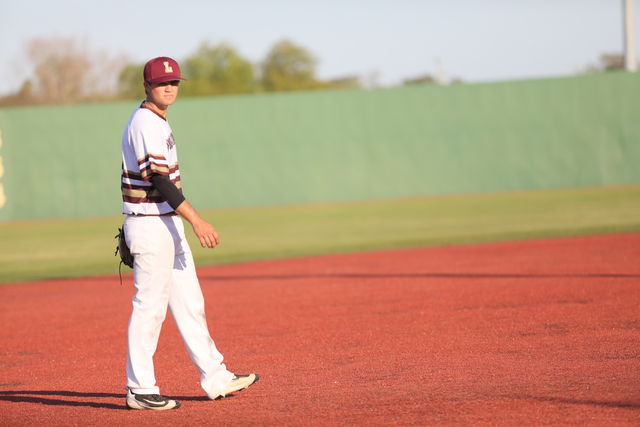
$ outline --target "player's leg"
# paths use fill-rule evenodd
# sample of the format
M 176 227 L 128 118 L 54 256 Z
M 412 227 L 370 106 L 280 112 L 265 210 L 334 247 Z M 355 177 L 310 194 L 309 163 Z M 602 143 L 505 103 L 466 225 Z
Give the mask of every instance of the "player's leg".
M 134 278 L 136 293 L 132 301 L 133 306 L 128 331 L 127 386 L 133 393 L 147 395 L 159 394 L 154 372 L 153 357 L 156 350 L 161 327 L 166 315 L 171 285 L 171 273 L 173 265 L 174 246 L 173 237 L 158 217 L 128 217 L 125 221 L 125 230 L 127 241 L 135 260 L 134 267 Z
M 205 314 L 204 299 L 196 273 L 192 255 L 184 234 L 183 222 L 179 219 L 174 217 L 173 227 L 176 235 L 180 242 L 177 246 L 173 274 L 173 284 L 171 291 L 169 305 L 173 316 L 192 360 L 201 373 L 201 385 L 210 398 L 214 398 L 222 394 L 232 381 L 234 376 L 227 370 L 222 357 L 210 335 L 207 325 Z

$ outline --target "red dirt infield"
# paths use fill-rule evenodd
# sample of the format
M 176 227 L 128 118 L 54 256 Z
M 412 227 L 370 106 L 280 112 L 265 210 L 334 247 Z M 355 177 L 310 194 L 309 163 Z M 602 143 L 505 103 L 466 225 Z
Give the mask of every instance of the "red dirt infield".
M 230 369 L 239 373 L 258 372 L 263 376 L 254 387 L 218 402 L 205 399 L 198 383 L 198 372 L 190 362 L 171 317 L 167 316 L 155 360 L 157 377 L 163 393 L 182 400 L 182 409 L 164 412 L 126 410 L 124 404 L 125 335 L 133 292 L 130 273 L 121 287 L 117 276 L 4 285 L 0 287 L 0 425 L 403 425 L 529 425 L 552 424 L 640 425 L 640 233 L 623 234 L 362 253 L 248 263 L 199 269 L 210 330 Z

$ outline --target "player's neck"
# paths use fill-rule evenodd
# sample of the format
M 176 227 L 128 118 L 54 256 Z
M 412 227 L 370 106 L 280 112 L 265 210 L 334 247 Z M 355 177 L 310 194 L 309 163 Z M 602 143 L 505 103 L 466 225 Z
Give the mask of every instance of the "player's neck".
M 168 107 L 168 105 L 158 105 L 156 104 L 152 101 L 148 99 L 144 102 L 145 107 L 148 108 L 157 114 L 165 118 L 166 118 Z

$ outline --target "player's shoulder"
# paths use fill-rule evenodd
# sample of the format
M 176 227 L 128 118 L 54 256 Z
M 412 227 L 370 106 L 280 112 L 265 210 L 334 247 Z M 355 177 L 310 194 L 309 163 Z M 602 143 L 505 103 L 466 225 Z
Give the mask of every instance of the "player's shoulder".
M 160 118 L 156 114 L 147 108 L 139 107 L 134 110 L 131 118 L 132 122 L 150 122 L 154 121 Z
M 130 119 L 129 124 L 129 128 L 133 130 L 139 129 L 138 130 L 150 127 L 156 126 L 162 122 L 162 119 L 149 109 L 138 107 L 133 113 Z

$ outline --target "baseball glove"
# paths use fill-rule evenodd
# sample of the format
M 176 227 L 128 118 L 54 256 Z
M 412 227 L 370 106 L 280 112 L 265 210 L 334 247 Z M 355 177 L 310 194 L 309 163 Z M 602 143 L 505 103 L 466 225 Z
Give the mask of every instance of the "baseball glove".
M 124 228 L 118 228 L 118 233 L 115 237 L 117 240 L 117 244 L 114 256 L 119 254 L 121 260 L 120 265 L 124 264 L 131 268 L 133 268 L 134 259 L 126 242 Z

